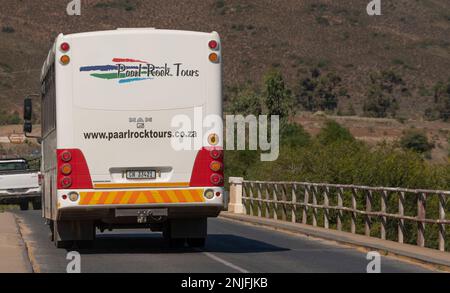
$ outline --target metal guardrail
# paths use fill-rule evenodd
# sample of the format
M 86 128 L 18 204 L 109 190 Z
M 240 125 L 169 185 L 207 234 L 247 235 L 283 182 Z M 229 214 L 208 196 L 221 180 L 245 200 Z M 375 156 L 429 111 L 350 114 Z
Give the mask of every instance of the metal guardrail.
M 369 236 L 375 236 L 385 240 L 393 240 L 404 244 L 407 237 L 416 236 L 416 244 L 421 247 L 425 247 L 426 240 L 431 229 L 426 230 L 426 224 L 437 226 L 437 248 L 442 251 L 446 251 L 446 227 L 450 222 L 446 217 L 447 201 L 450 195 L 450 191 L 361 186 L 353 185 L 328 184 L 301 182 L 280 182 L 250 181 L 239 178 L 230 178 L 230 193 L 231 201 L 240 198 L 235 194 L 241 192 L 242 202 L 242 212 L 255 216 L 302 223 L 342 231 L 346 229 L 353 234 L 360 233 Z M 435 217 L 427 217 L 427 215 L 435 215 Z M 232 201 L 230 205 L 234 209 Z

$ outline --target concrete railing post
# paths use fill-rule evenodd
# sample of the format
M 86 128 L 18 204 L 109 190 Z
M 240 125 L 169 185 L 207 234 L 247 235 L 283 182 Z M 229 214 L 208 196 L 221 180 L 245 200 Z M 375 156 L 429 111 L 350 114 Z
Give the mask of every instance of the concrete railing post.
M 228 211 L 232 213 L 241 214 L 245 213 L 244 212 L 244 207 L 242 202 L 243 186 L 243 178 L 239 177 L 231 177 L 229 178 L 230 188 L 230 199 L 228 207 Z

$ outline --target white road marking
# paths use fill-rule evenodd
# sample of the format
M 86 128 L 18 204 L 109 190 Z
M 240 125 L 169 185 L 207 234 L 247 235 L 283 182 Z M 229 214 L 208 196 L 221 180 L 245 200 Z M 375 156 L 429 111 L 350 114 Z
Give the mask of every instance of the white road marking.
M 241 273 L 248 273 L 250 272 L 246 270 L 225 260 L 219 257 L 208 252 L 205 252 L 201 250 L 198 250 L 208 257 L 231 268 L 240 272 Z

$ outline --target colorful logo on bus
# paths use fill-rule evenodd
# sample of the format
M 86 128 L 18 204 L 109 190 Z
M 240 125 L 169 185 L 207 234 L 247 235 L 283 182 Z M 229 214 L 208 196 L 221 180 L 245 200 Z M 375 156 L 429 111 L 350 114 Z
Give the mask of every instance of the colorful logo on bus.
M 113 58 L 112 60 L 113 64 L 84 66 L 80 68 L 80 72 L 89 72 L 91 77 L 107 80 L 117 80 L 119 84 L 131 83 L 140 81 L 151 80 L 158 77 L 170 77 L 174 76 L 181 77 L 199 77 L 199 70 L 185 69 L 182 63 L 176 63 L 170 66 L 166 63 L 162 65 L 158 66 L 142 60 L 129 58 Z

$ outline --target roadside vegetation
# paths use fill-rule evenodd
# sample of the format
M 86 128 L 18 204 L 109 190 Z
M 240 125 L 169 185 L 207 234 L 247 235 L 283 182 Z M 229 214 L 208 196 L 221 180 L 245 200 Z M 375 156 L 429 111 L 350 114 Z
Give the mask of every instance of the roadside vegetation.
M 312 136 L 304 130 L 302 126 L 291 121 L 295 113 L 293 105 L 298 101 L 287 87 L 280 72 L 272 70 L 264 78 L 264 85 L 262 89 L 246 88 L 236 91 L 225 111 L 232 114 L 272 114 L 281 116 L 280 137 L 280 156 L 275 162 L 261 162 L 259 153 L 255 151 L 226 151 L 226 173 L 231 176 L 242 176 L 248 179 L 266 180 L 301 181 L 411 188 L 450 189 L 450 164 L 432 164 L 427 161 L 427 155 L 434 146 L 423 132 L 413 129 L 404 133 L 400 140 L 392 142 L 385 142 L 372 146 L 355 139 L 349 131 L 333 120 L 327 121 L 318 135 Z M 325 76 L 326 81 L 316 82 L 320 75 L 314 72 L 308 81 L 303 80 L 301 89 L 297 97 L 305 97 L 300 101 L 315 101 L 307 104 L 320 105 L 327 101 L 326 97 L 335 91 L 333 85 L 339 84 L 335 76 Z M 374 92 L 381 91 L 375 95 L 383 100 L 385 93 L 394 92 L 396 87 L 402 84 L 401 79 L 388 71 L 374 78 Z M 374 116 L 386 116 L 388 107 L 380 109 L 374 107 Z M 317 86 L 308 86 L 312 84 L 330 84 L 322 90 L 316 90 Z
M 426 159 L 434 146 L 423 132 L 413 129 L 406 131 L 399 140 L 392 142 L 385 142 L 372 146 L 353 137 L 349 130 L 332 120 L 327 120 L 320 132 L 312 137 L 300 124 L 292 123 L 293 110 L 292 106 L 295 101 L 291 92 L 287 89 L 282 76 L 279 72 L 272 71 L 265 77 L 263 89 L 245 89 L 235 92 L 236 96 L 231 99 L 227 111 L 234 114 L 269 114 L 276 113 L 282 116 L 280 134 L 280 154 L 278 160 L 271 162 L 261 162 L 259 151 L 226 151 L 225 156 L 226 176 L 240 176 L 250 180 L 275 181 L 292 181 L 410 188 L 450 190 L 450 164 L 432 164 Z M 438 226 L 429 224 L 426 230 L 427 247 L 438 248 Z M 438 219 L 438 196 L 428 198 L 427 217 Z M 406 230 L 412 232 L 405 236 L 405 242 L 414 244 L 417 236 L 414 222 L 406 222 Z M 404 206 L 407 213 L 413 215 L 417 209 L 416 197 L 408 197 Z M 388 221 L 387 238 L 396 241 L 397 225 L 396 221 Z M 377 93 L 375 101 L 384 100 L 386 92 L 377 81 L 374 85 L 374 92 L 381 91 Z M 373 107 L 375 116 L 387 115 L 389 107 Z M 379 219 L 373 217 L 372 236 L 379 236 Z M 310 94 L 302 96 L 310 100 L 324 101 L 322 94 L 317 95 L 308 90 Z M 396 207 L 398 198 L 394 195 L 388 199 L 388 207 Z M 363 234 L 364 225 L 363 218 L 359 217 L 357 233 Z M 344 217 L 344 230 L 349 230 L 350 216 L 346 213 Z M 400 82 L 391 76 L 387 85 L 397 86 Z M 351 205 L 349 194 L 344 200 L 346 207 Z M 331 215 L 330 226 L 336 225 L 336 217 Z M 364 203 L 363 195 L 358 194 L 357 203 Z M 324 219 L 319 215 L 319 226 Z M 447 241 L 448 249 L 450 248 L 450 241 Z
M 15 111 L 11 113 L 5 110 L 0 110 L 0 125 L 17 125 L 22 124 L 22 119 L 18 111 Z

